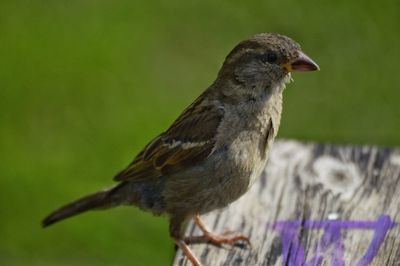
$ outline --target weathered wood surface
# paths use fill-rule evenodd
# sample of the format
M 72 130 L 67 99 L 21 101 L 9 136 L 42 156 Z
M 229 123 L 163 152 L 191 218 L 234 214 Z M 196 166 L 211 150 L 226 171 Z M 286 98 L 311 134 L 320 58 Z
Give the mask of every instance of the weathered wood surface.
M 360 147 L 308 144 L 292 141 L 279 141 L 274 144 L 265 172 L 244 196 L 224 210 L 212 212 L 202 218 L 213 232 L 220 233 L 228 229 L 241 233 L 249 237 L 253 245 L 252 249 L 233 247 L 220 248 L 206 244 L 193 244 L 189 246 L 203 265 L 330 265 L 338 266 L 346 265 L 385 265 L 400 265 L 400 226 L 393 223 L 400 221 L 400 150 L 371 147 Z M 191 265 L 178 249 L 173 265 Z M 186 231 L 186 235 L 199 235 L 200 231 L 191 222 Z

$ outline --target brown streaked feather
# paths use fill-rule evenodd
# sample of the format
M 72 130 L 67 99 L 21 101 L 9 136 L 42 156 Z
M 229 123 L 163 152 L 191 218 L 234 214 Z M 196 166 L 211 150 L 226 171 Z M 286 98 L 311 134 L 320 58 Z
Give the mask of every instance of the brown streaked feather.
M 214 146 L 215 142 L 211 142 L 201 146 L 188 149 L 178 149 L 173 152 L 169 153 L 169 157 L 161 158 L 165 160 L 156 160 L 155 165 L 156 169 L 158 169 L 164 174 L 169 174 L 180 171 L 185 168 L 200 162 L 210 154 Z
M 114 180 L 119 181 L 133 180 L 138 181 L 157 178 L 163 175 L 173 173 L 200 162 L 210 154 L 214 146 L 215 142 L 214 138 L 223 115 L 223 109 L 217 107 L 215 103 L 206 102 L 199 100 L 205 98 L 199 97 L 196 101 L 183 112 L 167 131 L 163 133 L 151 142 L 140 152 L 132 163 L 124 170 L 114 177 Z

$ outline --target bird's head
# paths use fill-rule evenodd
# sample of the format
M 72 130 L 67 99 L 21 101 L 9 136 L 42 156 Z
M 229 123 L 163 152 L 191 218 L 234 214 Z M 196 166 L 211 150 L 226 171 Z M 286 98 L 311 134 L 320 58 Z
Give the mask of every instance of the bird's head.
M 301 51 L 300 45 L 288 37 L 274 33 L 262 33 L 241 42 L 229 53 L 219 73 L 219 79 L 229 79 L 242 84 L 248 87 L 270 87 L 276 84 L 284 83 L 290 80 L 290 73 L 297 71 L 310 71 L 319 70 L 318 66 L 314 61 Z

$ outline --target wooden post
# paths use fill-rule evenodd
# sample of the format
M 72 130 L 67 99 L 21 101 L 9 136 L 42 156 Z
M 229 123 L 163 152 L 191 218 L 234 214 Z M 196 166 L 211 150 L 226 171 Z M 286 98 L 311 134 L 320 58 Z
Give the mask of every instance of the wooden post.
M 205 222 L 214 233 L 221 233 L 228 229 L 248 236 L 252 244 L 252 248 L 229 247 L 218 248 L 209 244 L 191 244 L 190 248 L 203 265 L 287 265 L 291 266 L 310 265 L 357 266 L 376 265 L 383 266 L 400 265 L 400 226 L 396 224 L 400 219 L 400 150 L 371 147 L 360 147 L 310 144 L 282 140 L 275 143 L 264 173 L 245 195 L 225 209 L 213 212 L 203 217 Z M 191 265 L 178 249 L 173 265 Z M 190 222 L 185 235 L 198 235 L 202 234 L 194 224 Z

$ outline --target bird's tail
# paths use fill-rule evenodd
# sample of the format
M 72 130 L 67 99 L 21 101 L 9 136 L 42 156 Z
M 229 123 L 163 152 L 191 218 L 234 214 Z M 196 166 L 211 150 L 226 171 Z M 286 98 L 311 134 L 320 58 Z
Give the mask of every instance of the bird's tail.
M 42 221 L 42 226 L 46 227 L 60 221 L 87 211 L 95 209 L 103 209 L 115 206 L 120 204 L 117 197 L 116 198 L 117 190 L 122 186 L 118 186 L 108 190 L 95 193 L 84 197 L 77 200 L 58 209 L 53 212 Z

